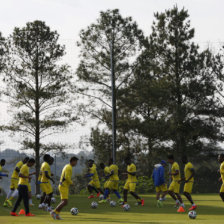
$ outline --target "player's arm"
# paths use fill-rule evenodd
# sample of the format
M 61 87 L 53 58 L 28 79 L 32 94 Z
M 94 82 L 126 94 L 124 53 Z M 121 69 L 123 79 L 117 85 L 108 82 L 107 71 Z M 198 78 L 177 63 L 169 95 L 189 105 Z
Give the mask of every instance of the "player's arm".
M 45 170 L 45 175 L 47 179 L 51 180 L 54 185 L 55 181 L 54 182 L 53 178 L 50 177 L 47 170 L 46 172 Z
M 190 179 L 195 176 L 195 172 L 194 168 L 190 168 L 191 174 L 191 175 L 186 181 L 185 179 L 185 183 L 189 182 Z
M 72 174 L 72 172 L 68 171 L 65 172 L 65 178 L 64 176 L 65 180 L 69 183 L 67 184 L 71 184 L 69 185 L 73 184 L 73 182 L 71 178 Z
M 175 176 L 179 174 L 179 170 L 175 170 L 175 172 L 174 173 L 170 172 L 169 175 L 174 176 Z

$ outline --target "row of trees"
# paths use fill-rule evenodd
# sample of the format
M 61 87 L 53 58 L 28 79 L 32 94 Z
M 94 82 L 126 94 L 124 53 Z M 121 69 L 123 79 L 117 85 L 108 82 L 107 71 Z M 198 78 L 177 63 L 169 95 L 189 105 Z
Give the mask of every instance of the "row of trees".
M 50 150 L 63 151 L 67 146 L 61 143 L 47 143 L 43 140 L 48 136 L 64 130 L 73 122 L 77 122 L 81 116 L 96 120 L 98 125 L 92 127 L 89 142 L 93 149 L 96 161 L 105 161 L 111 156 L 112 140 L 111 101 L 111 58 L 113 62 L 113 66 L 115 77 L 115 89 L 117 128 L 117 155 L 118 163 L 122 166 L 123 157 L 128 154 L 135 155 L 141 174 L 149 176 L 153 163 L 168 152 L 172 152 L 179 156 L 185 153 L 192 155 L 206 154 L 217 150 L 224 138 L 223 131 L 223 83 L 224 79 L 223 70 L 223 52 L 213 53 L 210 49 L 202 50 L 193 42 L 194 30 L 190 25 L 188 12 L 184 9 L 179 10 L 176 6 L 162 13 L 155 13 L 150 36 L 146 37 L 135 21 L 130 17 L 123 18 L 118 9 L 101 12 L 97 21 L 80 32 L 80 39 L 77 44 L 80 50 L 80 60 L 75 76 L 69 66 L 60 62 L 65 53 L 65 47 L 58 43 L 59 35 L 56 31 L 52 31 L 43 21 L 28 22 L 24 28 L 15 28 L 12 34 L 5 40 L 0 34 L 0 66 L 1 78 L 6 84 L 2 91 L 8 98 L 12 109 L 12 122 L 8 125 L 2 125 L 0 129 L 22 134 L 22 144 L 24 149 L 33 149 L 36 156 L 36 162 L 37 176 L 39 170 L 40 154 Z M 74 108 L 74 100 L 80 96 L 84 99 L 78 102 L 79 106 Z

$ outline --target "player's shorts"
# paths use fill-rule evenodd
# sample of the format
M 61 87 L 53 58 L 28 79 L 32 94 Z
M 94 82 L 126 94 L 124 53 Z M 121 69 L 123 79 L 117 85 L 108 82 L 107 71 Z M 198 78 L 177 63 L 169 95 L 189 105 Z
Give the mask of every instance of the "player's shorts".
M 44 188 L 44 184 L 42 183 L 40 183 L 40 188 L 43 193 L 46 193 Z
M 14 190 L 18 188 L 18 179 L 12 178 L 11 177 L 10 189 L 14 189 Z
M 221 186 L 220 191 L 220 193 L 224 193 L 224 182 Z
M 172 192 L 179 194 L 180 188 L 180 184 L 176 181 L 172 181 L 170 185 L 168 190 L 170 191 L 174 191 Z
M 135 192 L 136 186 L 136 182 L 130 182 L 127 180 L 124 186 L 124 189 L 130 191 L 131 192 Z
M 163 192 L 167 191 L 167 185 L 166 184 L 162 184 L 162 185 L 156 187 L 156 192 L 158 193 L 159 192 Z
M 190 194 L 192 193 L 193 186 L 193 182 L 187 182 L 186 184 L 185 182 L 184 188 L 184 192 L 186 192 Z
M 68 187 L 64 187 L 60 185 L 59 185 L 58 189 L 59 189 L 61 200 L 68 199 L 69 192 L 69 188 Z
M 117 180 L 118 181 L 114 180 L 109 181 L 111 180 L 109 180 L 107 184 L 107 187 L 105 188 L 109 188 L 111 190 L 118 190 L 119 181 Z
M 101 188 L 100 187 L 100 181 L 98 180 L 96 181 L 92 180 L 87 184 L 94 187 L 97 189 Z
M 29 182 L 28 185 L 28 192 L 31 192 L 31 186 Z
M 44 191 L 42 192 L 45 192 L 47 195 L 53 193 L 53 189 L 51 183 L 47 182 L 49 183 L 43 183 L 41 184 Z

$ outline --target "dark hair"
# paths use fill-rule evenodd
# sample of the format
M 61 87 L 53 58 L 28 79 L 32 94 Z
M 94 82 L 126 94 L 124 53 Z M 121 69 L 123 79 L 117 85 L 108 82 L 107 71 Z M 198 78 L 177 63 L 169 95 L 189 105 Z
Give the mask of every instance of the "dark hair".
M 218 155 L 221 157 L 219 158 L 224 158 L 224 154 L 222 153 Z
M 49 160 L 51 156 L 49 154 L 45 154 L 43 157 L 43 159 L 45 162 Z
M 28 163 L 35 163 L 35 159 L 34 158 L 30 158 L 28 161 Z
M 90 159 L 89 158 L 88 162 L 93 162 L 94 164 L 94 160 Z
M 50 160 L 54 162 L 54 158 L 52 157 L 50 157 Z
M 2 162 L 6 162 L 6 160 L 5 159 L 1 159 L 0 163 L 1 162 L 2 164 Z
M 171 154 L 167 156 L 168 159 L 173 160 L 174 160 L 174 156 Z
M 24 161 L 28 161 L 29 159 L 29 157 L 26 157 L 22 160 Z
M 70 162 L 76 161 L 80 160 L 76 157 L 74 156 L 70 158 Z

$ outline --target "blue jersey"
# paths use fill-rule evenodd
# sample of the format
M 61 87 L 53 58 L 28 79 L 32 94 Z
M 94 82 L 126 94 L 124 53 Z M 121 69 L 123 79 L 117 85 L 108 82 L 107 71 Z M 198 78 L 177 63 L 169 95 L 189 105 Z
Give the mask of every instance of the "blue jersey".
M 155 164 L 155 167 L 153 171 L 152 177 L 154 182 L 154 184 L 156 187 L 161 185 L 165 183 L 165 178 L 164 176 L 165 172 L 164 168 L 161 164 L 157 164 L 156 166 Z

